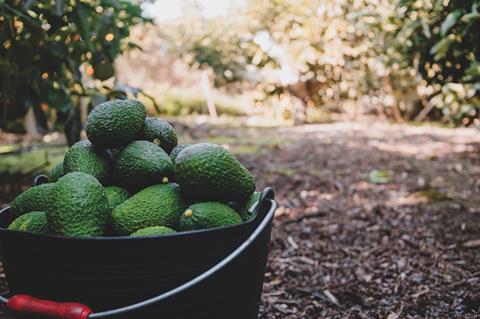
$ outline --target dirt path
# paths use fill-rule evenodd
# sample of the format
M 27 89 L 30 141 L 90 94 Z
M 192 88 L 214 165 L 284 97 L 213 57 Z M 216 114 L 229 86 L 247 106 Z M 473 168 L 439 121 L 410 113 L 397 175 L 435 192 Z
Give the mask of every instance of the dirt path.
M 213 128 L 195 132 L 193 139 L 197 141 L 224 135 L 224 141 L 256 175 L 259 188 L 273 185 L 280 205 L 274 227 L 272 247 L 260 318 L 472 318 L 480 316 L 480 154 L 480 132 L 473 129 L 452 129 L 374 124 L 337 123 L 333 124 L 280 129 L 246 130 Z M 372 183 L 380 178 L 392 179 L 384 184 Z
M 259 129 L 177 126 L 183 134 L 183 141 L 209 141 L 227 145 L 256 175 L 259 189 L 273 185 L 280 206 L 275 223 L 260 319 L 287 318 L 478 318 L 480 313 L 480 132 L 473 129 L 448 129 L 428 127 L 396 126 L 372 123 L 336 123 L 293 128 Z

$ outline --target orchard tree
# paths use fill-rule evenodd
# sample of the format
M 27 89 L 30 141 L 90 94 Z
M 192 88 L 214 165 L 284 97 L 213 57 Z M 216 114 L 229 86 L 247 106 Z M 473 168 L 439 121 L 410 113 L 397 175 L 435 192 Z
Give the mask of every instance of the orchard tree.
M 426 105 L 425 114 L 437 107 L 442 111 L 445 117 L 449 118 L 458 124 L 468 125 L 478 118 L 480 110 L 480 0 L 396 0 L 399 10 L 395 11 L 392 21 L 397 24 L 395 50 L 407 65 L 414 66 L 430 88 L 429 97 L 430 103 Z
M 191 19 L 171 31 L 173 47 L 197 68 L 208 67 L 214 71 L 216 86 L 231 85 L 240 82 L 254 82 L 269 95 L 279 95 L 289 98 L 294 108 L 294 116 L 297 123 L 305 122 L 307 106 L 317 105 L 341 111 L 344 101 L 357 100 L 383 87 L 382 79 L 379 75 L 382 49 L 378 44 L 380 35 L 374 32 L 371 25 L 385 20 L 393 7 L 388 0 L 363 0 L 359 1 L 343 0 L 269 0 L 255 1 L 247 1 L 245 8 L 234 8 L 227 16 L 211 20 Z
M 81 103 L 95 104 L 105 98 L 122 97 L 127 93 L 114 87 L 112 81 L 104 82 L 114 76 L 114 62 L 116 57 L 136 45 L 128 41 L 130 26 L 147 21 L 142 16 L 139 4 L 126 0 L 92 0 L 84 1 L 62 0 L 0 0 L 0 128 L 5 128 L 14 120 L 23 117 L 29 109 L 33 109 L 38 125 L 46 128 L 48 119 L 52 119 L 55 125 L 63 126 L 68 140 L 70 144 L 78 140 L 81 128 L 79 107 Z

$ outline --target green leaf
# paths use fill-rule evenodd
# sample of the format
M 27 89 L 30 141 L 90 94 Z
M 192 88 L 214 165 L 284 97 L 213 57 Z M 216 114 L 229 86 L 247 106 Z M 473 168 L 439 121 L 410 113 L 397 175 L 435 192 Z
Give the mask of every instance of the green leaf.
M 434 59 L 438 61 L 439 60 L 446 56 L 447 53 L 450 48 L 451 44 L 455 41 L 455 37 L 451 35 L 450 36 L 443 38 L 433 46 L 430 50 L 430 54 L 434 55 Z
M 480 13 L 476 12 L 472 12 L 467 14 L 466 13 L 463 17 L 462 15 L 461 21 L 467 23 L 471 23 L 476 21 L 480 19 Z
M 389 171 L 383 170 L 379 170 L 373 169 L 369 174 L 369 179 L 371 183 L 378 184 L 385 184 L 391 182 L 393 178 L 392 177 Z
M 459 9 L 456 10 L 452 12 L 446 17 L 441 26 L 441 36 L 445 36 L 458 21 L 462 14 L 463 10 Z

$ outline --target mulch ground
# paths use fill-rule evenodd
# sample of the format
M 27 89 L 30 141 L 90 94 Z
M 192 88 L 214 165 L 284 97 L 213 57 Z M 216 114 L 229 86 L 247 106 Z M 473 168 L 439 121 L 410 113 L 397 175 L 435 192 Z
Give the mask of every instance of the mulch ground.
M 473 129 L 452 129 L 369 123 L 342 123 L 271 129 L 247 129 L 204 126 L 195 128 L 178 125 L 180 132 L 194 141 L 209 140 L 213 135 L 226 137 L 226 142 L 257 178 L 259 189 L 273 185 L 280 206 L 275 220 L 260 317 L 265 319 L 282 318 L 479 318 L 480 313 L 480 132 Z M 375 183 L 371 175 L 375 169 L 390 179 L 382 184 Z

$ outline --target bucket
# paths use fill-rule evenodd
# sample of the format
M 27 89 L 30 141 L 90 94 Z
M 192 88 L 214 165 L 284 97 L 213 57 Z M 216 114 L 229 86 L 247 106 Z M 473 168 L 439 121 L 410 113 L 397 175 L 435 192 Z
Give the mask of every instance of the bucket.
M 270 187 L 263 191 L 259 204 L 255 209 L 255 217 L 250 221 L 229 227 L 176 233 L 157 237 L 107 237 L 71 238 L 5 230 L 14 217 L 8 207 L 0 212 L 0 252 L 8 282 L 11 298 L 0 297 L 0 302 L 7 303 L 7 308 L 20 313 L 48 315 L 64 319 L 126 318 L 133 319 L 253 319 L 258 317 L 259 307 L 268 252 L 272 222 L 277 205 L 273 199 L 273 192 Z

